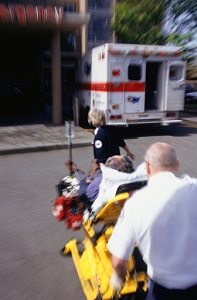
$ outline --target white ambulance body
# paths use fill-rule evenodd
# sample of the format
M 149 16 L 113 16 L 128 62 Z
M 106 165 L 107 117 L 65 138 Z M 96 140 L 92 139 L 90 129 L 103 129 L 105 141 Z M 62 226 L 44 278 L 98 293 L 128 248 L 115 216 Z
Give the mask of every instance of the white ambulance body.
M 173 46 L 141 45 L 117 44 L 105 44 L 91 50 L 81 61 L 81 65 L 79 99 L 80 112 L 85 111 L 85 117 L 87 118 L 88 110 L 94 108 L 105 110 L 107 123 L 119 126 L 135 124 L 155 124 L 159 123 L 165 125 L 180 122 L 179 117 L 179 111 L 184 110 L 184 86 L 186 65 L 181 59 L 181 48 Z

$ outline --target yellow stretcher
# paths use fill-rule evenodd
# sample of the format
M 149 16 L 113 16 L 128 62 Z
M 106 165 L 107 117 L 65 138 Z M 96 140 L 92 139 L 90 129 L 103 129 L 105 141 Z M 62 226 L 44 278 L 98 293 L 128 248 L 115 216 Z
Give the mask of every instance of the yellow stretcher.
M 117 294 L 109 284 L 113 269 L 111 263 L 111 256 L 106 246 L 122 208 L 125 202 L 129 196 L 129 192 L 124 192 L 117 195 L 105 205 L 93 220 L 88 220 L 83 222 L 82 227 L 86 236 L 82 242 L 83 248 L 81 252 L 78 241 L 75 239 L 70 240 L 65 246 L 62 251 L 64 255 L 71 253 L 84 293 L 86 296 L 87 300 L 127 299 L 141 299 L 139 300 L 145 299 L 147 288 L 147 280 L 146 267 L 140 256 L 137 246 L 129 260 L 128 266 L 128 270 L 125 283 L 121 291 Z

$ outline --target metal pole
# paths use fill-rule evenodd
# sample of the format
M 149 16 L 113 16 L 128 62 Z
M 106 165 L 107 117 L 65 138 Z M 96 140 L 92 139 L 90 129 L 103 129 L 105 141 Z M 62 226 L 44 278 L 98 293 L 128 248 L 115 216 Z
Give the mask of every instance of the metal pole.
M 69 120 L 65 122 L 66 131 L 66 135 L 68 138 L 68 142 L 69 154 L 70 170 L 70 175 L 71 177 L 73 173 L 72 170 L 72 137 L 74 137 L 74 133 L 73 128 L 74 127 L 73 122 L 72 122 Z
M 71 136 L 69 136 L 68 141 L 69 149 L 69 153 L 70 167 L 70 176 L 72 176 L 72 172 L 73 174 L 72 169 L 72 141 Z M 69 132 L 71 132 L 71 124 L 69 120 Z

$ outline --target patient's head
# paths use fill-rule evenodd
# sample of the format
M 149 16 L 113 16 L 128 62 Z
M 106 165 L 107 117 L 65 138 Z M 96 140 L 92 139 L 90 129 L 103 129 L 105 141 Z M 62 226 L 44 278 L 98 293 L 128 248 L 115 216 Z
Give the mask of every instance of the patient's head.
M 114 155 L 116 156 L 109 157 L 106 162 L 105 165 L 106 167 L 110 168 L 126 173 L 132 173 L 134 171 L 133 164 L 132 160 L 127 156 L 125 155 Z

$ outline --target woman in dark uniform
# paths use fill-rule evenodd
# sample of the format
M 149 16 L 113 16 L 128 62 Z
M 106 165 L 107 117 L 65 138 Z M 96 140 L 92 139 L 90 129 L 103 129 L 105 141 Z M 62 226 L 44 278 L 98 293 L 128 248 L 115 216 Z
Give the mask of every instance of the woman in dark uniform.
M 135 158 L 134 154 L 130 151 L 125 142 L 119 134 L 117 128 L 113 126 L 106 125 L 106 120 L 105 115 L 103 111 L 99 109 L 94 109 L 89 111 L 89 118 L 93 126 L 97 128 L 95 129 L 94 148 L 94 158 L 97 159 L 98 163 L 105 163 L 108 158 L 113 156 L 116 155 L 120 155 L 120 148 L 118 147 L 122 147 L 125 151 L 127 156 L 128 155 L 133 161 Z

